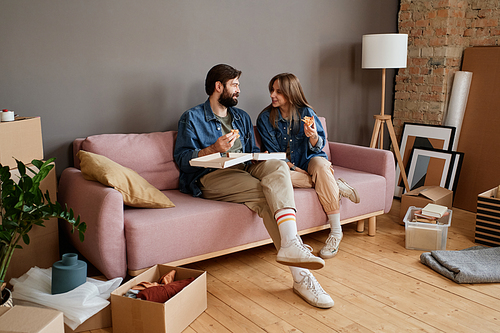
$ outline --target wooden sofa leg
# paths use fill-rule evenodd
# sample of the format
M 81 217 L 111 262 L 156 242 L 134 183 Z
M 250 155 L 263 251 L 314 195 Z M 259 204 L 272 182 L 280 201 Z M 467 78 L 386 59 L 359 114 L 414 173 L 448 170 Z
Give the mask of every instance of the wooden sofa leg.
M 364 231 L 364 219 L 362 220 L 357 221 L 357 226 L 356 231 L 360 233 L 363 233 Z
M 370 217 L 368 223 L 368 235 L 371 236 L 375 236 L 376 232 L 376 217 Z

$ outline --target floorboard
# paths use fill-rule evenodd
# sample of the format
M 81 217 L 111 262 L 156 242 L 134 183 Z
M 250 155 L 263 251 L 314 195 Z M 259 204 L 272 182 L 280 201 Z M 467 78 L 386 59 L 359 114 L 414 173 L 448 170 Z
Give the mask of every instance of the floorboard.
M 405 228 L 399 222 L 399 200 L 395 198 L 391 212 L 377 218 L 377 233 L 375 237 L 367 236 L 367 221 L 364 233 L 356 233 L 356 223 L 343 225 L 344 237 L 338 255 L 328 261 L 324 268 L 313 273 L 335 302 L 335 307 L 326 310 L 314 308 L 293 293 L 291 276 L 288 268 L 275 262 L 276 252 L 273 245 L 267 245 L 216 258 L 195 263 L 185 266 L 207 271 L 208 309 L 183 332 L 188 333 L 217 332 L 439 332 L 500 332 L 500 284 L 457 284 L 420 263 L 419 258 L 423 251 L 405 249 Z M 474 241 L 475 214 L 453 208 L 452 222 L 448 231 L 447 250 L 459 250 L 476 245 Z M 328 229 L 303 236 L 304 242 L 312 246 L 317 254 L 328 235 Z M 112 327 L 85 333 L 113 333 Z

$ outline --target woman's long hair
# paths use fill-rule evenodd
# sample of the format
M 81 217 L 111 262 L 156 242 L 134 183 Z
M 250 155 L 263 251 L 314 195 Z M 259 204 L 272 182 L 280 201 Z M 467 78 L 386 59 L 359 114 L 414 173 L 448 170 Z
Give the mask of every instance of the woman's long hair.
M 275 81 L 278 81 L 281 92 L 290 103 L 290 109 L 292 133 L 298 133 L 300 124 L 300 116 L 297 110 L 302 107 L 307 107 L 312 108 L 307 101 L 298 78 L 294 74 L 288 73 L 282 73 L 273 77 L 269 83 L 268 89 L 271 94 Z M 277 128 L 277 122 L 279 109 L 272 106 L 272 103 L 262 111 L 270 110 L 270 115 L 269 119 L 273 128 Z

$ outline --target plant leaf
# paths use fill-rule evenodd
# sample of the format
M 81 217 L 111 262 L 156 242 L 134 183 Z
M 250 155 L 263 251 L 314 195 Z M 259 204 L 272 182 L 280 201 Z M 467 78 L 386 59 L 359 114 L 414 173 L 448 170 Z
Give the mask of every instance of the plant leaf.
M 43 164 L 43 162 L 44 161 L 35 159 L 30 162 L 37 167 L 39 170 Z
M 17 167 L 21 177 L 25 175 L 26 173 L 26 168 L 24 163 L 23 162 L 16 159 Z
M 28 245 L 29 245 L 30 241 L 30 239 L 28 235 L 29 234 L 24 234 L 22 237 L 25 244 Z

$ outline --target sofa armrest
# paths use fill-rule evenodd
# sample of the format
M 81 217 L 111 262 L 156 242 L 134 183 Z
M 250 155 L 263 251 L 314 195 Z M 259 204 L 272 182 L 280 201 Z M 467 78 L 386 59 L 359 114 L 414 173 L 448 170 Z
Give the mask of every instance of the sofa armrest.
M 386 179 L 386 195 L 384 212 L 388 213 L 392 205 L 395 185 L 395 165 L 394 156 L 391 151 L 354 145 L 334 142 L 329 142 L 331 154 L 331 161 L 333 165 L 375 174 L 382 176 Z
M 62 204 L 66 204 L 82 217 L 81 220 L 87 224 L 87 229 L 84 242 L 80 242 L 76 233 L 68 234 L 74 247 L 102 273 L 109 279 L 117 277 L 125 277 L 127 272 L 126 249 L 124 226 L 124 207 L 122 194 L 114 189 L 103 185 L 95 181 L 89 181 L 84 179 L 80 170 L 71 167 L 64 170 L 59 181 L 58 201 Z
M 85 139 L 86 138 L 78 138 L 74 140 L 72 145 L 73 155 L 73 166 L 78 169 L 80 169 L 80 161 L 78 157 L 77 158 L 77 154 L 81 148 L 82 144 Z

